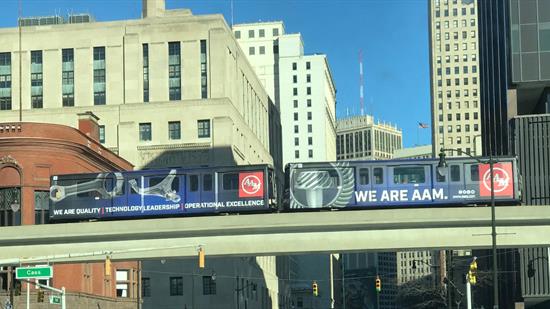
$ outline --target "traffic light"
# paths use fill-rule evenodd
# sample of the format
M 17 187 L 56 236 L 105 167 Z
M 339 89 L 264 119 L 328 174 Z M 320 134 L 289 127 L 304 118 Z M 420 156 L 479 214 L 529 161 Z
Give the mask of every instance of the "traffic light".
M 477 282 L 477 264 L 476 257 L 474 257 L 472 262 L 470 263 L 469 268 L 468 275 L 468 279 L 471 285 L 475 285 Z
M 313 295 L 316 296 L 318 296 L 318 285 L 316 281 L 313 281 L 312 286 Z
M 377 292 L 381 292 L 381 280 L 379 276 L 377 276 L 376 279 L 375 283 L 376 289 Z
M 37 302 L 44 302 L 44 291 L 42 290 L 38 290 L 37 297 Z
M 109 256 L 106 256 L 105 263 L 105 276 L 110 276 L 111 274 L 111 268 L 112 264 Z
M 205 266 L 205 253 L 203 248 L 201 247 L 199 247 L 198 255 L 199 261 L 199 268 L 204 268 Z

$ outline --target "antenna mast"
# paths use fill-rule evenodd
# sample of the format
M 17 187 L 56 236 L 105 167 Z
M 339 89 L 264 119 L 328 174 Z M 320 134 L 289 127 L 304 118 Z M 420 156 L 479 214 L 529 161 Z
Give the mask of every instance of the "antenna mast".
M 362 117 L 364 114 L 364 88 L 363 65 L 362 54 L 362 50 L 360 50 L 359 53 L 359 84 L 360 104 L 360 113 Z

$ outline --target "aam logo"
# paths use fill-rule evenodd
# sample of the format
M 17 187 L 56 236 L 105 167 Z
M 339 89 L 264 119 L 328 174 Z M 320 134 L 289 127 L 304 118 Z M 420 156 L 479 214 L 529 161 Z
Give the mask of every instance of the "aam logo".
M 263 172 L 251 172 L 249 173 L 239 173 L 239 197 L 263 197 L 264 193 L 263 186 L 264 188 L 264 178 Z
M 512 169 L 512 163 L 496 163 L 493 168 L 493 174 L 494 192 L 495 196 L 513 196 L 514 192 L 513 178 Z M 480 165 L 480 175 L 482 179 L 480 189 L 480 196 L 491 196 L 491 179 L 490 175 L 491 173 L 490 168 L 488 164 Z

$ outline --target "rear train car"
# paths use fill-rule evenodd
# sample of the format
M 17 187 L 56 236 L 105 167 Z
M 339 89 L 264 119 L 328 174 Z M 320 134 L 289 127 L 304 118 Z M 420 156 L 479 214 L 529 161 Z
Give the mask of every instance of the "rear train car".
M 240 213 L 269 211 L 276 207 L 276 195 L 273 170 L 267 165 L 250 166 L 189 168 L 181 168 L 86 174 L 76 174 L 52 176 L 50 191 L 50 221 L 78 221 L 94 219 L 111 219 L 201 215 L 221 213 Z
M 490 204 L 491 195 L 490 164 L 482 164 L 471 158 L 447 158 L 448 166 L 442 175 L 437 171 L 438 159 L 370 161 L 352 161 L 309 163 L 291 163 L 286 166 L 286 178 L 284 198 L 284 210 L 301 210 L 325 208 L 361 209 L 387 207 L 399 207 L 461 205 L 483 205 Z M 516 157 L 497 157 L 494 166 L 494 194 L 496 204 L 516 205 L 520 203 L 520 185 Z M 485 162 L 488 158 L 479 158 Z

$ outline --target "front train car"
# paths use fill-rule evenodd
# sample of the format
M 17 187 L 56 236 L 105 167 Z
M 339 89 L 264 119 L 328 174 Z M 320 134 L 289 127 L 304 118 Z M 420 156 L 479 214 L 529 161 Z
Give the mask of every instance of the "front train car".
M 273 170 L 267 165 L 250 166 L 190 168 L 181 168 L 88 174 L 76 174 L 52 176 L 50 191 L 50 220 L 55 221 L 78 221 L 94 219 L 119 219 L 174 216 L 204 215 L 220 213 L 239 213 L 271 211 L 277 207 L 273 179 Z
M 285 203 L 285 210 L 301 210 L 327 208 L 338 209 L 361 209 L 381 207 L 390 207 L 472 205 L 490 205 L 491 195 L 490 165 L 482 162 L 488 162 L 488 158 L 449 158 L 447 167 L 443 170 L 438 168 L 438 160 L 428 159 L 373 161 L 350 161 L 288 164 L 286 168 Z M 520 185 L 516 157 L 497 157 L 493 169 L 493 178 L 495 202 L 499 205 L 516 205 L 520 203 Z

